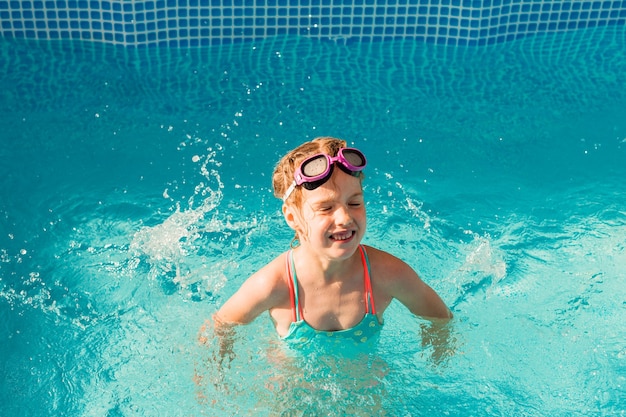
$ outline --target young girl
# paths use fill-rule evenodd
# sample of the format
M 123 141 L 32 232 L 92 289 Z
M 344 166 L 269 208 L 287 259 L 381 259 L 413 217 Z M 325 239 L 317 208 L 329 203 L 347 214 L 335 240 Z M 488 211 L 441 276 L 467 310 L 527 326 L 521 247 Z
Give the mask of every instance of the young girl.
M 287 224 L 296 232 L 291 251 L 283 253 L 250 277 L 213 317 L 216 330 L 232 325 L 248 323 L 267 310 L 278 334 L 286 343 L 298 345 L 313 343 L 363 344 L 376 335 L 383 324 L 383 313 L 395 297 L 414 314 L 431 319 L 447 319 L 453 316 L 436 292 L 422 281 L 409 265 L 386 252 L 360 244 L 366 230 L 366 216 L 362 184 L 366 158 L 359 150 L 346 147 L 346 141 L 325 136 L 303 144 L 290 152 L 281 159 L 273 174 L 274 194 L 283 201 L 282 211 Z

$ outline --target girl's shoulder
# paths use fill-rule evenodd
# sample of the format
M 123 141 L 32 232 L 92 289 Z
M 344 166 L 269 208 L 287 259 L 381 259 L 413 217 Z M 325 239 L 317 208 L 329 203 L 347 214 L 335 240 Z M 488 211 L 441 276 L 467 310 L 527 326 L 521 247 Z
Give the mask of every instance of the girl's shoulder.
M 281 298 L 289 294 L 289 273 L 287 267 L 289 250 L 278 255 L 248 278 L 246 282 L 247 286 L 254 291 L 267 297 L 276 297 Z
M 413 268 L 404 261 L 388 252 L 369 246 L 364 246 L 370 263 L 372 279 L 380 283 L 386 282 L 390 283 L 398 280 L 417 277 L 417 275 Z
M 363 245 L 366 252 L 368 258 L 372 267 L 393 267 L 391 268 L 403 267 L 406 263 L 397 257 L 383 250 L 373 247 L 374 246 Z

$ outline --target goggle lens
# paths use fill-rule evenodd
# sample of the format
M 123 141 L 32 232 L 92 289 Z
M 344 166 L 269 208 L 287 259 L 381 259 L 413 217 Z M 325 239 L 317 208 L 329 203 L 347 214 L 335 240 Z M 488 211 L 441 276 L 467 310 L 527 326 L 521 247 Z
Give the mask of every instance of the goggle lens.
M 307 177 L 313 177 L 318 176 L 324 173 L 328 168 L 328 159 L 323 155 L 318 155 L 312 159 L 302 164 L 301 169 L 303 175 Z
M 361 152 L 355 150 L 347 149 L 342 153 L 345 159 L 354 167 L 358 167 L 363 169 L 366 163 L 364 156 Z

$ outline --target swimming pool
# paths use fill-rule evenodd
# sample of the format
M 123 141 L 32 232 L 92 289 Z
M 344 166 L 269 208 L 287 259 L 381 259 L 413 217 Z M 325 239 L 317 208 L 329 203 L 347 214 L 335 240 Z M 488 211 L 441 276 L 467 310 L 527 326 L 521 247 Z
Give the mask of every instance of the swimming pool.
M 625 165 L 626 149 L 626 30 L 618 25 L 557 34 L 545 34 L 479 48 L 418 43 L 412 40 L 340 44 L 287 36 L 241 44 L 185 49 L 125 49 L 105 44 L 38 43 L 7 39 L 0 41 L 0 108 L 2 120 L 0 226 L 1 399 L 6 415 L 443 415 L 624 415 L 626 289 L 623 284 L 626 256 Z M 251 272 L 288 247 L 291 236 L 270 189 L 270 173 L 279 156 L 305 139 L 328 134 L 342 137 L 364 150 L 369 160 L 365 184 L 369 222 L 366 243 L 389 250 L 408 261 L 454 310 L 455 317 L 446 342 L 421 340 L 421 323 L 395 304 L 390 307 L 378 347 L 369 354 L 346 358 L 285 356 L 266 317 L 240 330 L 235 360 L 221 373 L 209 359 L 215 350 L 197 343 L 197 329 Z

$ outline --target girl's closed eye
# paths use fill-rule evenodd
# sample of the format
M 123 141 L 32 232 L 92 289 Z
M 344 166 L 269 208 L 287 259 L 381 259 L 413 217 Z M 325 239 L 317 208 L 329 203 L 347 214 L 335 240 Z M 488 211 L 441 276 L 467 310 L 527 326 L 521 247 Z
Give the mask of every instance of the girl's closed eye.
M 311 209 L 315 212 L 328 212 L 332 210 L 333 208 L 333 204 L 329 202 L 323 201 L 325 202 L 319 202 L 311 204 Z
M 364 199 L 360 196 L 348 200 L 348 205 L 354 207 L 358 207 L 363 205 L 364 203 Z

